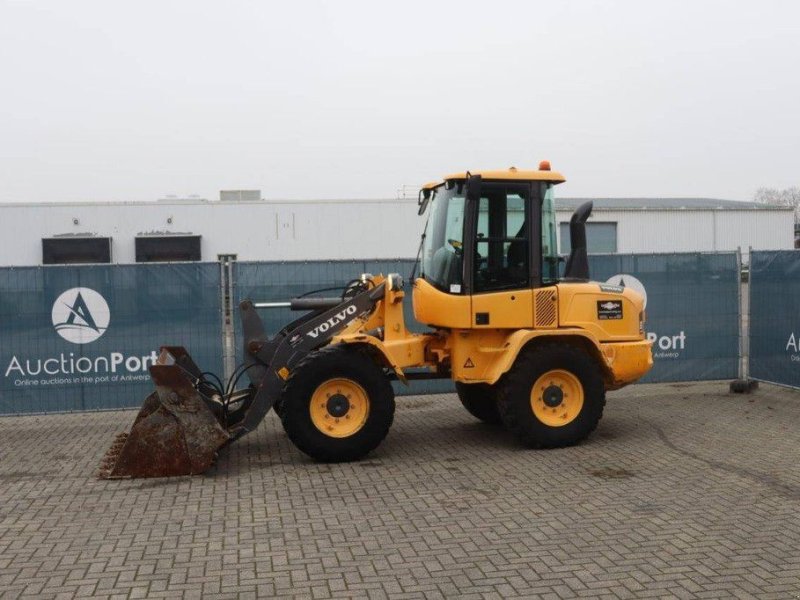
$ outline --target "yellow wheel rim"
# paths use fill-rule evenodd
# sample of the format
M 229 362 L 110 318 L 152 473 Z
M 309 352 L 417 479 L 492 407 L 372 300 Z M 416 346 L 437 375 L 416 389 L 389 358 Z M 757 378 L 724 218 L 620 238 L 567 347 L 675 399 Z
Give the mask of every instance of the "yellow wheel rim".
M 311 420 L 318 430 L 329 437 L 342 438 L 349 437 L 361 430 L 367 420 L 369 413 L 369 399 L 364 389 L 354 381 L 344 378 L 334 378 L 326 381 L 319 385 L 312 396 L 310 404 L 310 412 Z
M 568 371 L 560 369 L 555 369 L 545 373 L 536 380 L 531 391 L 530 401 L 532 409 L 536 417 L 544 424 L 553 427 L 558 427 L 566 425 L 573 421 L 581 412 L 584 402 L 584 393 L 582 385 L 577 377 Z

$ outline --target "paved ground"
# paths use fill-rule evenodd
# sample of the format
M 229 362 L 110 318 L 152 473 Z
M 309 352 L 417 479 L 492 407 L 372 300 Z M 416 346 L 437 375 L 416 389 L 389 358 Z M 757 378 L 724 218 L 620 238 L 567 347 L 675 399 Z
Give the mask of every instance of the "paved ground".
M 203 478 L 110 482 L 93 479 L 96 464 L 117 431 L 131 423 L 132 412 L 0 418 L 0 596 L 81 597 L 92 595 L 131 597 L 219 596 L 388 597 L 702 597 L 799 598 L 800 586 L 800 393 L 765 386 L 751 397 L 727 395 L 725 383 L 636 386 L 613 394 L 598 433 L 580 447 L 554 451 L 522 451 L 500 430 L 474 422 L 451 395 L 400 399 L 394 429 L 385 444 L 365 462 L 334 466 L 312 464 L 290 446 L 276 418 L 226 451 L 215 470 Z

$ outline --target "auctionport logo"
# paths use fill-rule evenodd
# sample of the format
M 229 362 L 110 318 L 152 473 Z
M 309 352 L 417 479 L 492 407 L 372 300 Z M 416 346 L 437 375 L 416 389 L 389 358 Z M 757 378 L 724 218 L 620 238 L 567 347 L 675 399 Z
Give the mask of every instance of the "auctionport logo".
M 606 281 L 607 284 L 625 288 L 630 288 L 640 293 L 643 297 L 643 305 L 645 309 L 647 305 L 647 293 L 645 287 L 639 279 L 629 274 L 623 274 L 615 274 Z
M 77 344 L 85 344 L 93 342 L 100 338 L 108 328 L 110 321 L 110 311 L 107 303 L 101 294 L 92 289 L 83 287 L 76 287 L 63 292 L 55 301 L 52 310 L 52 323 L 57 333 L 67 341 Z
M 681 330 L 677 333 L 672 333 L 665 335 L 650 331 L 646 335 L 646 339 L 652 343 L 653 358 L 658 359 L 679 359 L 686 348 L 687 342 L 687 336 L 684 330 Z M 643 283 L 637 278 L 632 275 L 626 273 L 622 273 L 611 276 L 605 283 L 622 288 L 630 288 L 641 294 L 643 298 L 643 305 L 646 309 L 648 299 L 646 289 Z
M 40 387 L 52 385 L 82 385 L 144 381 L 148 379 L 147 371 L 149 366 L 156 363 L 159 354 L 153 350 L 132 355 L 118 351 L 110 351 L 97 355 L 85 350 L 79 352 L 61 352 L 56 355 L 43 356 L 39 355 L 30 356 L 14 353 L 10 358 L 4 372 L 4 377 L 13 382 L 14 387 Z M 107 302 L 101 294 L 91 288 L 78 287 L 67 290 L 58 296 L 52 307 L 51 318 L 55 332 L 68 342 L 83 345 L 96 341 L 108 330 L 110 322 L 110 310 Z
M 796 336 L 794 332 L 790 332 L 790 334 L 785 347 L 785 351 L 790 354 L 790 360 L 793 362 L 800 362 L 800 335 Z

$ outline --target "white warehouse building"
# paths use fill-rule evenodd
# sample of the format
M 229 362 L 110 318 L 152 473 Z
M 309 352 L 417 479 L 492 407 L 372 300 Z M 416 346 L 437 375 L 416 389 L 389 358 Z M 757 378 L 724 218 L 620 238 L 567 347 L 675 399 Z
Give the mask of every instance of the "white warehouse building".
M 568 223 L 571 212 L 584 201 L 594 201 L 594 209 L 587 225 L 587 239 L 590 253 L 653 253 L 711 251 L 734 251 L 740 247 L 746 258 L 749 247 L 758 250 L 794 249 L 795 245 L 794 209 L 749 202 L 703 198 L 574 198 L 556 200 L 561 252 L 568 248 Z
M 221 255 L 233 255 L 239 260 L 280 261 L 367 258 L 414 258 L 425 219 L 417 215 L 416 199 L 319 201 L 262 201 L 260 191 L 221 192 L 220 200 L 170 199 L 150 202 L 60 203 L 0 204 L 0 266 L 90 263 L 128 263 L 173 260 L 217 261 Z M 794 248 L 794 210 L 746 202 L 709 199 L 597 198 L 587 228 L 590 253 L 636 253 L 700 251 L 765 250 Z M 574 208 L 588 199 L 556 199 L 561 253 L 569 252 L 568 222 Z

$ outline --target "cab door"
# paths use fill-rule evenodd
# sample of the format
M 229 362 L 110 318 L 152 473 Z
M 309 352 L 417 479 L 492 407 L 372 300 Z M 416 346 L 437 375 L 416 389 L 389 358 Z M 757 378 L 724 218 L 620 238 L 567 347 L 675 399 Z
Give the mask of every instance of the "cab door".
M 472 222 L 467 224 L 472 235 L 467 238 L 473 242 L 470 271 L 469 283 L 472 307 L 472 328 L 533 328 L 533 264 L 539 264 L 530 241 L 533 237 L 533 221 L 537 216 L 531 198 L 532 182 L 499 181 L 495 182 L 481 181 L 479 194 L 470 189 L 468 195 L 472 201 L 470 206 Z

